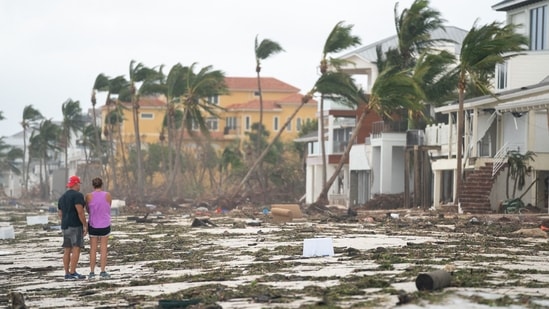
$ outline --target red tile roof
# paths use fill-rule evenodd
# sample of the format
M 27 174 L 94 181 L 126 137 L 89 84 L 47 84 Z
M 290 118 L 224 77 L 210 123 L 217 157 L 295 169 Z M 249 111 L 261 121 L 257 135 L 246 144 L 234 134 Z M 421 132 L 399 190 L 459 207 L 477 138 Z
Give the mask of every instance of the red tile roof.
M 166 106 L 166 101 L 163 96 L 161 97 L 156 97 L 148 96 L 146 97 L 142 97 L 139 99 L 139 103 L 140 107 L 151 107 L 153 108 L 158 107 L 162 107 L 162 108 Z M 122 105 L 129 107 L 131 107 L 131 102 L 121 102 Z
M 260 107 L 260 102 L 258 99 L 254 99 L 245 103 L 239 103 L 231 105 L 226 108 L 229 110 L 248 110 L 253 109 L 253 110 L 257 109 L 257 111 Z M 281 109 L 280 105 L 278 101 L 270 100 L 263 100 L 263 106 L 264 110 L 270 110 Z
M 263 106 L 264 110 L 271 110 L 280 109 L 282 104 L 301 104 L 301 102 L 303 95 L 299 94 L 300 93 L 296 93 L 279 100 L 263 100 Z M 260 106 L 260 102 L 258 98 L 244 103 L 238 103 L 231 105 L 226 108 L 229 110 L 259 110 Z M 306 104 L 314 104 L 318 103 L 312 99 Z
M 225 77 L 225 81 L 228 88 L 230 90 L 256 91 L 258 89 L 257 78 L 255 77 Z M 299 92 L 300 89 L 288 84 L 281 81 L 275 78 L 269 77 L 261 77 L 261 85 L 262 91 L 277 92 Z

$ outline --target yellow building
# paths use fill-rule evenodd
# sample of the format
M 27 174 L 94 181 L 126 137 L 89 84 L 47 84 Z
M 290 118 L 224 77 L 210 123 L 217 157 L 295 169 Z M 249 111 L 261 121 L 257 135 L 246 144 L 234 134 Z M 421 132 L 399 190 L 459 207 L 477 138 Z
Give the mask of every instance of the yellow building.
M 251 131 L 251 124 L 259 122 L 260 114 L 260 105 L 257 78 L 245 77 L 226 77 L 226 81 L 230 94 L 219 97 L 219 104 L 226 109 L 219 120 L 222 125 L 222 138 L 215 138 L 226 140 L 241 139 L 245 138 L 245 133 Z M 287 121 L 295 110 L 301 103 L 303 95 L 299 94 L 299 89 L 274 78 L 268 77 L 261 77 L 261 83 L 263 102 L 263 124 L 266 130 L 270 132 L 270 138 L 273 138 Z M 290 141 L 295 139 L 305 121 L 310 121 L 316 117 L 317 109 L 317 102 L 312 100 L 303 106 L 295 117 L 289 124 L 281 136 L 281 141 Z
M 219 146 L 223 147 L 233 141 L 238 139 L 242 140 L 246 138 L 245 133 L 250 131 L 253 123 L 259 122 L 260 107 L 257 77 L 226 77 L 225 80 L 229 93 L 209 100 L 223 108 L 219 113 L 219 118 L 211 117 L 207 119 L 211 140 Z M 301 103 L 302 96 L 297 88 L 275 78 L 267 77 L 261 77 L 261 83 L 263 102 L 263 123 L 266 130 L 270 132 L 270 138 L 273 138 L 286 122 L 290 116 Z M 162 130 L 162 125 L 166 109 L 166 100 L 162 97 L 141 97 L 139 103 L 139 127 L 142 144 L 155 143 L 159 142 Z M 302 124 L 316 118 L 317 104 L 316 100 L 311 100 L 302 107 L 296 116 L 290 123 L 281 136 L 281 141 L 290 141 L 296 138 Z M 120 133 L 126 143 L 134 143 L 134 130 L 131 103 L 122 101 L 123 119 Z M 102 119 L 116 107 L 112 106 L 102 106 Z

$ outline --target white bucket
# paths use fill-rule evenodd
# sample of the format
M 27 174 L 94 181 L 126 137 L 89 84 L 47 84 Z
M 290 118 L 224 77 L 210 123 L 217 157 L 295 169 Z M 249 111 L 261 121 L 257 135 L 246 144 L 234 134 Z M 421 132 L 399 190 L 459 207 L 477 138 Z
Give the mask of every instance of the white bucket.
M 333 244 L 331 238 L 313 238 L 309 239 L 305 239 L 303 246 L 303 257 L 326 256 L 333 256 L 334 254 Z
M 27 221 L 27 225 L 44 224 L 48 224 L 48 216 L 28 216 L 26 217 Z
M 0 226 L 0 239 L 14 239 L 15 237 L 14 229 L 13 226 L 9 225 L 11 226 Z

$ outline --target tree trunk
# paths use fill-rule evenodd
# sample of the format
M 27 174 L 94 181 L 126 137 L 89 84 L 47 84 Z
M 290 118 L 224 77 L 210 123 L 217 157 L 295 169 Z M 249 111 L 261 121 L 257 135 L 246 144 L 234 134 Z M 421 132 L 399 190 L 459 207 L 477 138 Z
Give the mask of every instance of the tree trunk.
M 257 78 L 259 97 L 260 105 L 259 122 L 258 131 L 257 135 L 256 148 L 254 152 L 254 157 L 257 158 L 259 154 L 262 144 L 262 137 L 264 128 L 263 127 L 263 116 L 264 110 L 262 93 L 260 75 L 259 65 L 256 69 L 257 73 Z M 265 196 L 266 185 L 263 178 L 263 165 L 261 161 L 257 169 L 257 173 L 259 184 L 263 198 Z
M 180 162 L 181 146 L 183 141 L 185 124 L 184 122 L 186 118 L 188 113 L 188 109 L 186 107 L 182 117 L 182 121 L 180 129 L 176 130 L 174 155 L 175 155 L 174 161 L 173 168 L 170 172 L 168 180 L 166 184 L 166 188 L 163 193 L 163 196 L 166 198 L 170 196 L 173 192 L 174 185 L 177 173 L 179 173 L 180 166 Z
M 137 202 L 139 203 L 143 202 L 144 191 L 143 170 L 142 161 L 141 142 L 139 126 L 139 96 L 132 96 L 132 100 L 133 100 L 132 104 L 133 110 L 132 108 L 133 114 L 132 112 L 134 123 L 134 131 L 136 147 L 137 174 L 136 179 L 137 177 Z
M 310 97 L 308 95 L 303 98 L 301 103 L 291 115 L 277 133 L 277 134 L 273 139 L 267 146 L 253 164 L 250 168 L 245 176 L 238 186 L 235 189 L 232 198 L 234 199 L 242 189 L 249 178 L 254 171 L 259 165 L 270 149 L 279 138 L 282 133 L 290 122 L 292 121 L 295 116 L 299 111 L 308 101 Z
M 100 176 L 102 178 L 103 178 L 104 170 L 103 172 L 102 156 L 103 154 L 101 144 L 100 131 L 97 130 L 97 126 L 96 105 L 95 101 L 92 102 L 93 114 L 93 124 L 95 143 L 95 148 L 97 156 L 99 156 L 99 163 L 101 167 Z
M 68 181 L 69 177 L 69 170 L 68 153 L 68 138 L 69 137 L 65 136 L 65 147 L 64 151 L 65 163 L 65 180 Z
M 29 168 L 26 164 L 27 150 L 27 144 L 26 129 L 24 125 L 23 130 L 23 145 L 24 143 L 23 152 L 23 166 L 22 164 L 23 170 L 23 177 L 24 191 L 24 195 L 28 195 L 28 186 Z M 30 162 L 30 155 L 28 161 Z
M 328 196 L 328 192 L 331 187 L 342 169 L 346 159 L 348 158 L 351 148 L 362 125 L 362 123 L 365 118 L 370 111 L 370 107 L 364 107 L 364 108 L 351 135 L 347 144 L 344 152 L 334 172 L 330 178 L 323 186 L 323 188 L 316 201 L 315 204 L 320 205 L 326 205 L 329 203 Z

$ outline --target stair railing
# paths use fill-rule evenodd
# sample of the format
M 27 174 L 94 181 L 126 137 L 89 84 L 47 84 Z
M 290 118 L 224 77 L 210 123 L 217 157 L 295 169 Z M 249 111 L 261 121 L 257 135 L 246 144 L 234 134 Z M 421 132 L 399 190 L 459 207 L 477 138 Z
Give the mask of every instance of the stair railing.
M 495 154 L 494 159 L 492 174 L 493 178 L 503 167 L 505 165 L 505 161 L 507 157 L 507 154 L 509 150 L 509 144 L 507 141 L 499 151 Z

